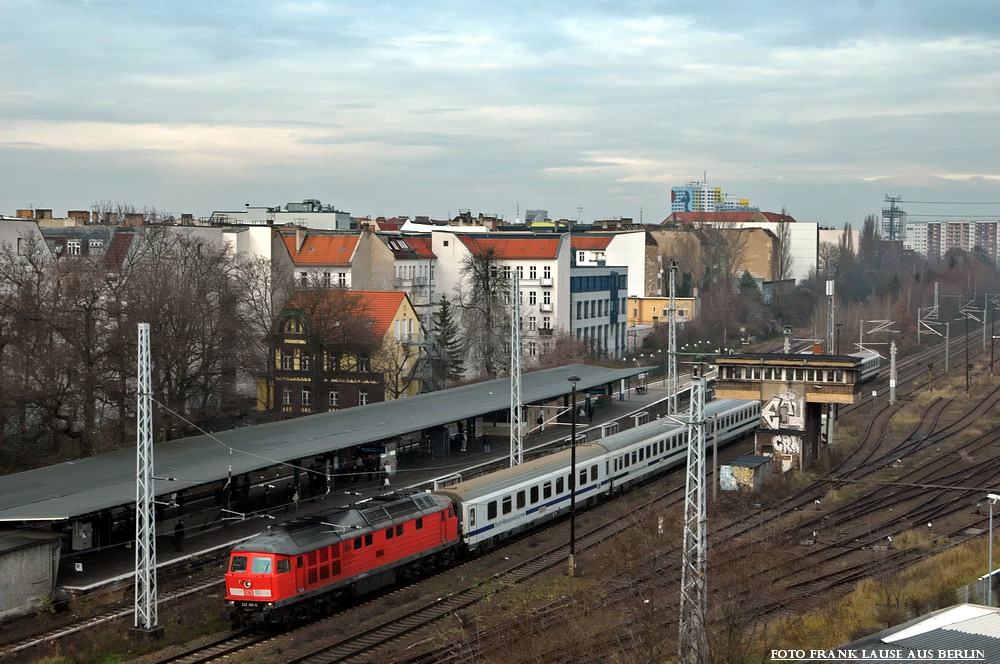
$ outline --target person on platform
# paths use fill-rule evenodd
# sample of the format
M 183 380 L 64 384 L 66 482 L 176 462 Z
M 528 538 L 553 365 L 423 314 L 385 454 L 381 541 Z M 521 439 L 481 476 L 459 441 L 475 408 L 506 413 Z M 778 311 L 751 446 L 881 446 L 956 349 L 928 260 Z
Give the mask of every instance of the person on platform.
M 184 541 L 186 534 L 185 526 L 183 520 L 179 520 L 175 526 L 173 540 L 175 551 L 180 552 L 184 552 Z

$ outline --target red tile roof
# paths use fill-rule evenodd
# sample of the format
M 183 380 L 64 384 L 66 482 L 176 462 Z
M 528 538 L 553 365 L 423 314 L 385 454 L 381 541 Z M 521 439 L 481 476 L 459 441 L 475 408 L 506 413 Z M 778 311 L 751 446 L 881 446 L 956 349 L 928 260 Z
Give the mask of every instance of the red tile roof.
M 416 251 L 418 258 L 436 258 L 436 257 L 432 250 L 431 239 L 430 237 L 407 237 L 406 239 L 408 244 Z
M 364 315 L 373 320 L 372 332 L 375 337 L 381 339 L 387 332 L 399 309 L 401 303 L 406 296 L 404 292 L 390 291 L 351 291 L 351 293 L 360 297 L 364 308 Z
M 492 249 L 495 256 L 500 259 L 553 259 L 557 258 L 560 236 L 539 238 L 483 236 L 455 235 L 474 255 L 482 255 Z
M 290 234 L 281 236 L 295 265 L 341 266 L 345 267 L 350 265 L 354 251 L 359 239 L 358 235 L 345 236 L 341 235 L 310 235 L 306 237 L 300 250 L 296 251 L 296 234 Z
M 572 236 L 572 248 L 575 250 L 593 250 L 602 251 L 606 249 L 612 239 L 612 236 L 595 236 L 588 235 L 584 236 Z

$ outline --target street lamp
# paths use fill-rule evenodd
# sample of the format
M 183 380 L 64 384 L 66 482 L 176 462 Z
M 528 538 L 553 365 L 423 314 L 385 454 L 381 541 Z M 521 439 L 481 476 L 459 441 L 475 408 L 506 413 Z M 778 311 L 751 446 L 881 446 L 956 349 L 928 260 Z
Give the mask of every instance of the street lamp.
M 576 439 L 577 417 L 576 395 L 577 383 L 580 379 L 578 376 L 572 375 L 567 380 L 572 383 L 571 402 L 572 417 L 571 422 L 571 473 L 569 481 L 570 499 L 570 545 L 568 563 L 568 576 L 573 577 L 575 573 L 575 548 L 576 504 Z
M 992 607 L 992 583 L 993 561 L 992 553 L 993 543 L 993 508 L 995 503 L 1000 499 L 1000 495 L 994 494 L 988 494 L 987 498 L 989 501 L 989 525 L 988 562 L 987 585 L 987 605 Z

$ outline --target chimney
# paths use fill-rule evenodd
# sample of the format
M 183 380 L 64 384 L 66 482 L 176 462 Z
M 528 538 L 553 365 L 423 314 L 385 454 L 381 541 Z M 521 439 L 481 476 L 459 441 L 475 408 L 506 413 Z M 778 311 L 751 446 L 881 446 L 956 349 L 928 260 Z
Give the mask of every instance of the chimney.
M 123 225 L 129 227 L 137 227 L 144 226 L 144 213 L 127 213 L 125 216 Z
M 305 228 L 297 227 L 295 233 L 296 231 L 296 253 L 300 253 L 305 240 L 307 236 L 307 232 Z
M 67 216 L 76 220 L 79 225 L 85 225 L 89 223 L 90 217 L 89 211 L 77 210 L 71 210 L 67 212 Z
M 29 209 L 18 209 L 16 212 L 16 217 L 19 219 L 33 219 L 34 217 L 33 210 Z
M 180 221 L 181 225 L 194 225 L 193 214 L 191 213 L 182 213 Z
M 52 209 L 35 209 L 35 219 L 52 219 Z
M 823 354 L 823 344 L 819 343 L 815 343 L 817 344 L 813 344 L 812 351 L 814 355 L 819 355 Z

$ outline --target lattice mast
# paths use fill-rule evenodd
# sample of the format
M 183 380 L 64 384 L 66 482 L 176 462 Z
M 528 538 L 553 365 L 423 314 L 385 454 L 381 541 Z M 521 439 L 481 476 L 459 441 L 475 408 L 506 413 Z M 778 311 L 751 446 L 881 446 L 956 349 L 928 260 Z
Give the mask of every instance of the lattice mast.
M 678 410 L 677 394 L 678 388 L 676 330 L 677 330 L 676 311 L 676 275 L 678 266 L 677 261 L 672 261 L 669 270 L 669 274 L 668 345 L 667 368 L 668 414 L 676 414 Z
M 137 407 L 136 411 L 137 427 L 137 466 L 136 485 L 135 612 L 134 625 L 136 629 L 154 630 L 158 625 L 157 603 L 155 521 L 153 475 L 153 455 L 150 346 L 150 327 L 148 323 L 138 323 L 138 352 Z
M 706 383 L 698 366 L 692 372 L 690 399 L 683 537 L 682 542 L 682 568 L 679 629 L 679 657 L 682 664 L 706 664 L 709 660 L 705 624 L 707 613 L 707 575 L 705 464 L 705 405 Z
M 516 270 L 512 270 L 511 299 L 512 304 L 511 319 L 510 344 L 511 351 L 510 362 L 510 376 L 511 380 L 510 395 L 510 466 L 520 465 L 523 460 L 521 414 L 521 310 L 519 284 L 519 276 Z

